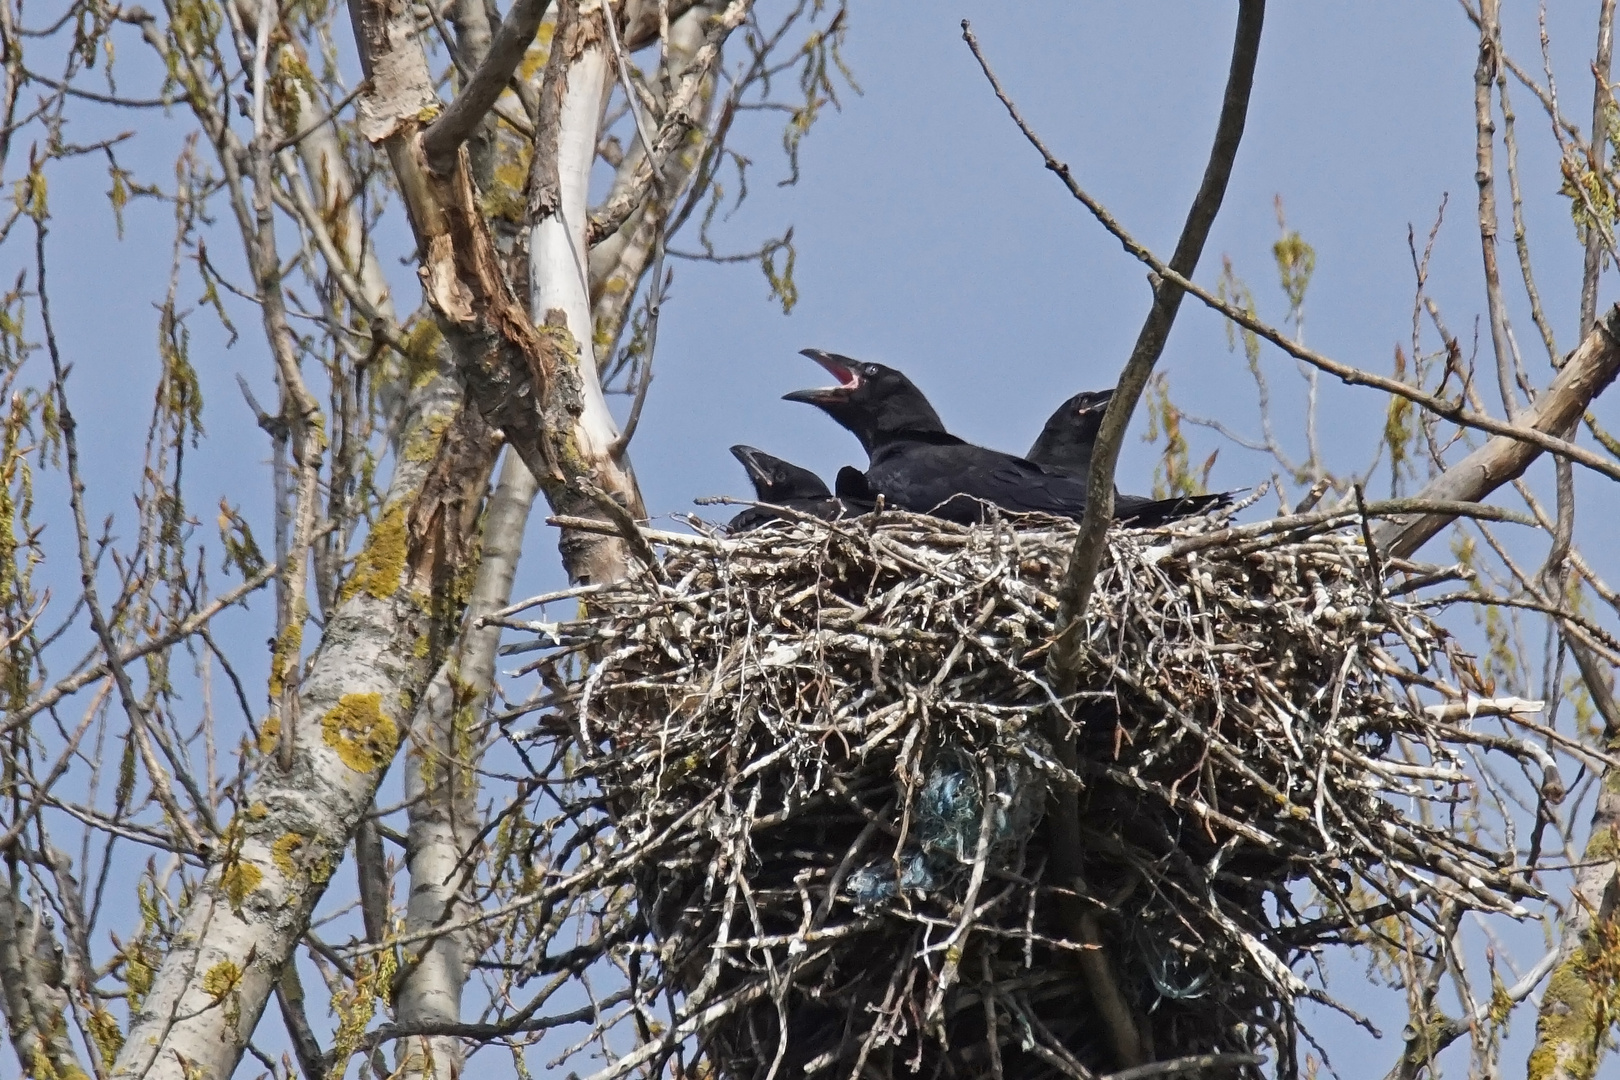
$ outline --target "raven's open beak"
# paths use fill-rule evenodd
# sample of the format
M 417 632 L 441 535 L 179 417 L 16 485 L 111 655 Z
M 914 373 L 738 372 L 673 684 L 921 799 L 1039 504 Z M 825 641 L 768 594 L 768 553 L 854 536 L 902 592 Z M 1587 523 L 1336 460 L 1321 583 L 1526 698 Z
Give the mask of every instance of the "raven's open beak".
M 801 354 L 815 361 L 837 380 L 839 386 L 796 391 L 784 395 L 784 400 L 795 401 L 819 405 L 845 401 L 862 384 L 859 375 L 836 355 L 815 349 L 804 349 Z

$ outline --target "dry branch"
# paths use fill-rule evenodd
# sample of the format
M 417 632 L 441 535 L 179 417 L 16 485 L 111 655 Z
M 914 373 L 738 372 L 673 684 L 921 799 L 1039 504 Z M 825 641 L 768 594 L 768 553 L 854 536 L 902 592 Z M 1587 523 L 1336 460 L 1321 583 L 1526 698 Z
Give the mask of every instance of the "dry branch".
M 1162 279 L 1154 283 L 1152 304 L 1106 410 L 1091 458 L 1087 507 L 1066 572 L 1059 634 L 1047 661 L 1060 691 L 1066 693 L 1083 658 L 1078 613 L 1086 611 L 1106 544 L 1105 535 L 1113 516 L 1114 474 L 1128 423 L 1164 348 L 1184 294 L 1174 282 Z M 1240 3 L 1234 44 L 1220 118 L 1202 182 L 1188 214 L 1170 264 L 1178 276 L 1191 277 L 1222 202 L 1243 134 L 1264 20 L 1265 0 L 1244 0 Z M 1109 1018 L 1108 1026 L 1118 1066 L 1141 1065 L 1144 1045 L 1120 1006 L 1104 951 L 1084 959 L 1097 1005 Z M 1072 794 L 1061 791 L 1054 800 L 1054 863 L 1060 880 L 1072 879 L 1078 871 L 1078 811 Z M 966 19 L 962 21 L 963 34 L 998 98 L 1050 169 L 1067 179 L 1067 167 L 1058 162 L 1023 118 L 991 70 Z M 1066 734 L 1049 732 L 1058 759 L 1065 767 L 1074 768 L 1074 751 Z M 1072 903 L 1066 917 L 1071 937 L 1087 939 L 1084 914 Z
M 449 158 L 472 134 L 494 106 L 535 37 L 549 5 L 549 0 L 515 0 L 492 41 L 488 53 L 463 90 L 422 135 L 424 153 L 430 165 L 438 172 L 449 172 L 455 165 Z
M 1570 432 L 1592 402 L 1620 374 L 1620 306 L 1614 306 L 1597 322 L 1558 372 L 1550 385 L 1514 419 L 1514 427 L 1558 437 Z M 1446 469 L 1419 492 L 1417 498 L 1476 502 L 1523 474 L 1544 448 L 1515 435 L 1499 435 Z M 1372 532 L 1375 543 L 1387 556 L 1408 557 L 1455 519 L 1445 514 L 1426 514 L 1412 519 L 1382 523 Z

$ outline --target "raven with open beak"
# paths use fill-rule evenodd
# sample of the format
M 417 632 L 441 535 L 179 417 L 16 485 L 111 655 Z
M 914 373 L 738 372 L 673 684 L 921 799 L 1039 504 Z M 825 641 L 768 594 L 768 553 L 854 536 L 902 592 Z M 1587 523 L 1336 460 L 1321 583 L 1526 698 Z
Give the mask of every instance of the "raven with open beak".
M 803 350 L 838 380 L 837 386 L 789 393 L 784 398 L 814 405 L 852 433 L 868 453 L 870 463 L 863 479 L 870 493 L 892 507 L 969 524 L 982 520 L 988 505 L 1010 513 L 1041 513 L 1077 519 L 1084 513 L 1088 485 L 1084 476 L 971 444 L 949 433 L 921 391 L 902 373 L 893 368 L 818 350 Z M 1116 516 L 1139 525 L 1154 525 L 1229 504 L 1231 494 L 1160 500 L 1123 496 L 1116 500 Z

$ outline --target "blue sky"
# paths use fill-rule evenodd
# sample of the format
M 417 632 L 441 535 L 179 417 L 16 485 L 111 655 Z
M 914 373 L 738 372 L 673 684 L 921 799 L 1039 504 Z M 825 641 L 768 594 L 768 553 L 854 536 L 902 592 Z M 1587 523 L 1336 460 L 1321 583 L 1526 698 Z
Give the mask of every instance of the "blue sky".
M 1228 62 L 1234 5 L 1184 2 L 857 3 L 851 9 L 845 55 L 863 92 L 846 89 L 803 144 L 801 183 L 780 189 L 779 117 L 754 115 L 740 123 L 733 144 L 754 160 L 750 198 L 717 234 L 738 251 L 794 226 L 799 304 L 784 316 L 756 267 L 677 264 L 660 331 L 654 385 L 631 454 L 653 514 L 690 511 L 693 496 L 746 493 L 743 474 L 725 448 L 744 441 L 830 474 L 860 453 L 852 440 L 814 411 L 778 398 L 823 376 L 796 352 L 809 345 L 892 364 L 913 375 L 957 434 L 1016 452 L 1029 444 L 1052 405 L 1076 390 L 1112 384 L 1150 302 L 1144 273 L 1043 168 L 990 92 L 961 38 L 960 19 L 969 17 L 1003 83 L 1050 146 L 1137 237 L 1168 253 L 1204 166 Z M 1413 276 L 1407 230 L 1422 240 L 1449 195 L 1430 286 L 1466 350 L 1484 310 L 1474 179 L 1473 78 L 1477 37 L 1456 4 L 1365 0 L 1355 4 L 1276 3 L 1269 14 L 1246 136 L 1222 213 L 1196 277 L 1208 285 L 1228 255 L 1273 320 L 1285 315 L 1269 251 L 1278 234 L 1274 198 L 1318 254 L 1304 331 L 1313 348 L 1383 373 L 1412 335 Z M 70 388 L 85 435 L 92 517 L 127 516 L 156 368 L 156 311 L 169 261 L 170 211 L 151 202 L 132 204 L 122 242 L 105 205 L 105 166 L 92 159 L 62 167 L 53 180 L 53 300 L 65 348 L 77 367 Z M 267 539 L 268 447 L 234 385 L 240 372 L 270 401 L 269 364 L 253 312 L 237 306 L 243 339 L 232 349 L 204 312 L 194 317 L 193 359 L 203 380 L 209 437 L 190 457 L 189 501 L 208 534 L 219 495 L 244 503 Z M 1565 351 L 1575 345 L 1580 263 L 1548 123 L 1529 93 L 1514 84 L 1530 234 L 1543 298 Z M 1253 387 L 1218 318 L 1189 300 L 1161 361 L 1179 405 L 1251 434 L 1258 430 Z M 1323 382 L 1321 428 L 1329 464 L 1351 469 L 1367 462 L 1383 421 L 1380 396 Z M 1585 128 L 1590 119 L 1589 11 L 1560 3 L 1548 17 L 1565 109 Z M 82 142 L 139 122 L 140 136 L 122 156 L 144 178 L 168 181 L 182 119 L 91 116 L 70 138 Z M 516 591 L 525 596 L 560 584 L 553 534 L 536 519 Z M 1303 396 L 1292 363 L 1270 353 L 1281 433 L 1298 450 Z M 1225 444 L 1210 482 L 1218 488 L 1250 486 L 1271 474 L 1268 458 Z M 1509 52 L 1541 74 L 1533 9 L 1513 3 L 1506 14 Z M 1150 487 L 1154 452 L 1133 440 L 1120 466 L 1121 487 L 1142 492 Z M 1330 1018 L 1321 1027 L 1346 1076 L 1357 1075 L 1359 1036 Z M 1534 381 L 1550 375 L 1522 303 L 1512 313 Z M 125 32 L 123 90 L 148 93 L 138 42 Z M 225 624 L 242 642 L 263 639 L 268 603 Z M 1613 524 L 1585 516 L 1580 531 L 1588 552 L 1612 548 Z M 413 273 L 389 260 L 405 309 L 415 302 Z M 1390 994 L 1377 1018 L 1396 1037 L 1405 1014 Z M 1354 985 L 1359 971 L 1334 969 L 1358 1007 L 1376 1008 Z M 68 520 L 57 516 L 46 541 L 67 557 Z M 1503 266 L 1514 272 L 1504 194 Z M 16 274 L 25 249 L 13 241 L 4 272 Z M 1221 444 L 1199 432 L 1194 461 Z M 66 558 L 54 561 L 66 588 L 77 574 Z M 262 649 L 246 671 L 262 680 Z M 1616 298 L 1607 278 L 1599 301 Z

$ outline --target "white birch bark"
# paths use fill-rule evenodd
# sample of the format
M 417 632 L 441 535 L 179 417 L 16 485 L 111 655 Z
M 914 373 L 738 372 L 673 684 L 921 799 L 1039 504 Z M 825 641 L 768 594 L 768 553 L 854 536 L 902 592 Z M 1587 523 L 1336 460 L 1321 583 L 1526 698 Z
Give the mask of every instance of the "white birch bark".
M 543 325 L 551 311 L 560 311 L 577 347 L 582 409 L 575 429 L 581 455 L 610 470 L 617 468 L 607 455 L 619 431 L 608 409 L 597 374 L 589 285 L 589 256 L 585 236 L 589 179 L 594 162 L 612 69 L 600 31 L 569 66 L 557 140 L 557 167 L 560 184 L 560 205 L 556 213 L 542 218 L 531 230 L 530 259 L 531 313 L 536 325 Z M 600 18 L 599 12 L 581 14 L 582 22 Z
M 650 241 L 621 252 L 622 257 L 590 274 L 584 236 L 588 180 L 612 78 L 607 56 L 600 46 L 586 50 L 571 68 L 558 137 L 562 212 L 541 222 L 531 233 L 531 316 L 540 325 L 550 310 L 560 311 L 578 347 L 584 409 L 576 433 L 580 450 L 603 462 L 617 433 L 596 375 L 595 337 L 612 341 L 622 325 L 630 296 L 622 297 L 608 325 L 591 317 L 590 298 L 600 294 L 608 273 L 624 279 L 626 295 L 645 268 Z M 411 879 L 405 932 L 417 934 L 441 922 L 459 904 L 457 870 L 476 834 L 474 762 L 465 759 L 471 748 L 457 737 L 481 707 L 493 681 L 499 628 L 467 630 L 452 670 L 440 671 L 414 721 L 405 782 L 409 820 L 407 861 Z M 539 487 L 531 471 L 514 455 L 508 455 L 487 520 L 479 576 L 468 609 L 467 622 L 508 602 L 526 521 Z M 460 997 L 477 950 L 472 934 L 464 929 L 433 940 L 399 990 L 396 1020 L 403 1026 L 461 1022 Z M 452 1037 L 418 1036 L 402 1040 L 396 1056 L 400 1076 L 433 1080 L 459 1075 L 462 1063 L 460 1042 Z M 690 53 L 701 38 L 701 18 L 688 13 L 679 22 L 683 52 Z M 632 161 L 620 173 L 634 172 Z
M 199 883 L 114 1064 L 112 1077 L 148 1080 L 223 1080 L 232 1075 L 283 965 L 293 953 L 360 817 L 370 804 L 417 699 L 424 691 L 442 650 L 419 645 L 448 637 L 449 628 L 435 622 L 435 582 L 424 575 L 412 519 L 436 466 L 432 454 L 400 456 L 382 512 L 301 684 L 292 769 L 284 773 L 266 758 L 222 840 L 224 850 L 212 853 L 210 870 Z M 436 428 L 454 439 L 463 396 L 449 379 L 438 376 L 414 395 L 407 421 L 413 438 L 430 438 Z

